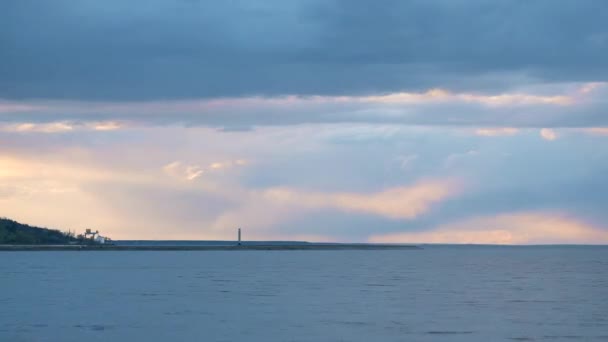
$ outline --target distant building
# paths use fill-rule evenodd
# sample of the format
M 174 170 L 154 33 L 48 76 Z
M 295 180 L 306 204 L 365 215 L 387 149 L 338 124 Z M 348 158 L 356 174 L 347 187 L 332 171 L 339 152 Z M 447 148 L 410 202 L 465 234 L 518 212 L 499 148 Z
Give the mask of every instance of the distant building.
M 86 240 L 99 244 L 112 244 L 112 240 L 110 238 L 106 237 L 100 235 L 98 231 L 93 231 L 90 229 L 86 229 L 84 234 L 79 235 L 78 238 L 86 241 Z

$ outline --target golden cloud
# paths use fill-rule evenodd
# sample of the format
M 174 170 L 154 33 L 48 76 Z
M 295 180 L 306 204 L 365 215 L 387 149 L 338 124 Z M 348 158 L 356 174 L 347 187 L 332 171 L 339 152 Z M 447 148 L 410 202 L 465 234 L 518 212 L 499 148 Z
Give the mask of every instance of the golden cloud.
M 457 193 L 459 188 L 454 181 L 423 181 L 407 187 L 396 187 L 379 192 L 366 194 L 356 193 L 333 193 L 311 192 L 294 189 L 282 188 L 267 189 L 262 195 L 266 200 L 285 205 L 295 205 L 301 207 L 315 209 L 335 209 L 348 212 L 366 213 L 396 219 L 412 219 L 430 210 L 431 206 Z
M 550 141 L 556 140 L 558 137 L 558 136 L 555 130 L 547 128 L 542 128 L 540 131 L 540 136 L 544 139 Z
M 569 244 L 573 243 L 590 244 L 601 244 L 608 243 L 608 231 L 579 221 L 562 214 L 544 213 L 517 213 L 513 214 L 506 214 L 493 217 L 479 217 L 451 224 L 443 225 L 429 231 L 407 232 L 372 236 L 368 241 L 378 243 L 454 243 L 477 244 Z
M 511 136 L 517 134 L 519 131 L 519 129 L 510 127 L 506 127 L 500 128 L 481 128 L 476 130 L 475 133 L 476 135 L 489 137 L 502 136 Z

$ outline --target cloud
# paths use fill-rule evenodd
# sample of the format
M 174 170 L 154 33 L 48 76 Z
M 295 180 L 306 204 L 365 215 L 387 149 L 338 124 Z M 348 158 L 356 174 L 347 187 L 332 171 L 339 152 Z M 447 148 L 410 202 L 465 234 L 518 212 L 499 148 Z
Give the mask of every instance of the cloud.
M 59 180 L 106 179 L 112 175 L 104 169 L 97 169 L 93 167 L 80 166 L 75 162 L 61 162 L 53 161 L 52 157 L 46 156 L 41 156 L 38 158 L 29 158 L 0 155 L 0 177 L 4 180 L 15 182 L 21 180 L 28 184 L 28 180 L 45 179 L 46 184 Z M 32 188 L 38 188 L 33 186 Z
M 162 168 L 165 173 L 170 176 L 180 179 L 193 180 L 199 177 L 204 172 L 199 166 L 191 165 L 184 165 L 179 161 L 175 161 L 166 165 Z
M 553 95 L 551 96 L 519 93 L 510 93 L 494 95 L 467 93 L 455 93 L 442 89 L 432 89 L 421 93 L 407 93 L 403 92 L 386 95 L 366 96 L 358 98 L 344 97 L 327 98 L 328 100 L 341 101 L 356 100 L 363 102 L 389 104 L 413 104 L 437 102 L 459 102 L 480 104 L 491 107 L 509 106 L 542 104 L 551 105 L 558 105 L 565 106 L 573 103 L 574 99 L 566 95 Z M 321 96 L 320 99 L 325 99 Z
M 489 137 L 504 136 L 510 136 L 515 135 L 519 133 L 519 129 L 510 127 L 506 127 L 502 128 L 482 128 L 478 129 L 475 131 L 476 135 Z
M 269 236 L 273 234 L 283 236 L 290 230 L 281 225 L 287 222 L 296 222 L 303 217 L 315 213 L 327 211 L 334 211 L 353 214 L 368 215 L 395 220 L 412 220 L 429 212 L 436 205 L 448 198 L 456 195 L 460 189 L 455 182 L 442 180 L 421 181 L 408 186 L 397 187 L 374 193 L 363 193 L 317 192 L 281 187 L 276 187 L 257 190 L 241 190 L 236 200 L 241 203 L 232 209 L 221 212 L 211 226 L 213 231 L 226 231 L 245 224 L 252 231 L 263 236 Z M 324 235 L 331 235 L 331 228 Z
M 143 10 L 135 4 L 116 0 L 105 1 L 103 7 L 92 3 L 61 0 L 46 5 L 30 0 L 2 4 L 0 11 L 2 49 L 0 53 L 0 99 L 29 98 L 135 100 L 212 97 L 271 96 L 290 94 L 309 95 L 379 94 L 444 86 L 450 89 L 497 89 L 534 82 L 576 81 L 591 82 L 606 81 L 607 51 L 605 24 L 606 3 L 601 0 L 557 4 L 550 0 L 543 0 L 524 5 L 507 0 L 485 1 L 395 1 L 374 5 L 362 0 L 339 0 L 330 2 L 318 0 L 269 1 L 264 4 L 246 2 L 156 1 Z M 30 27 L 22 23 L 31 21 L 37 24 Z M 546 51 L 561 51 L 549 56 Z
M 68 123 L 62 122 L 54 122 L 52 123 L 25 123 L 8 125 L 0 126 L 0 130 L 10 132 L 18 132 L 22 133 L 26 132 L 45 133 L 62 133 L 71 131 L 75 128 Z
M 209 166 L 210 169 L 215 170 L 228 169 L 237 166 L 243 166 L 248 164 L 249 163 L 245 160 L 243 159 L 239 159 L 234 161 L 216 162 L 212 163 Z
M 544 139 L 550 141 L 556 140 L 558 137 L 557 132 L 556 134 L 555 130 L 547 128 L 542 128 L 540 131 L 540 136 Z
M 92 125 L 92 129 L 98 131 L 110 131 L 117 130 L 123 127 L 123 124 L 120 123 L 115 121 L 109 121 L 107 122 L 93 122 Z
M 593 127 L 585 129 L 584 128 L 584 132 L 594 135 L 600 135 L 604 136 L 608 135 L 608 127 Z
M 605 83 L 597 82 L 591 82 L 583 85 L 579 88 L 579 92 L 582 94 L 587 94 L 592 93 L 601 88 L 606 86 L 606 84 Z
M 605 170 L 608 165 L 607 140 L 586 137 L 577 129 L 560 129 L 568 144 L 547 144 L 538 138 L 538 129 L 522 129 L 517 138 L 495 139 L 470 134 L 472 128 L 350 124 L 321 124 L 259 127 L 247 132 L 220 132 L 213 128 L 181 125 L 146 126 L 132 125 L 128 121 L 126 126 L 109 134 L 90 130 L 75 130 L 61 134 L 0 132 L 0 206 L 2 214 L 25 222 L 66 229 L 80 229 L 84 222 L 115 238 L 202 239 L 233 238 L 235 227 L 245 227 L 249 239 L 298 236 L 323 236 L 335 241 L 366 241 L 370 235 L 382 235 L 408 231 L 427 231 L 465 221 L 471 217 L 494 217 L 503 213 L 544 213 L 548 210 L 572 213 L 575 221 L 601 228 L 607 217 L 602 204 L 606 202 Z M 401 161 L 408 161 L 405 173 L 400 166 Z M 71 208 L 70 216 L 65 214 L 65 208 Z M 444 167 L 448 158 L 452 167 Z
M 188 165 L 184 164 L 180 161 L 175 161 L 165 165 L 162 169 L 168 175 L 178 179 L 184 179 L 190 181 L 192 181 L 200 177 L 206 173 L 215 172 L 228 169 L 235 167 L 244 166 L 249 163 L 243 159 L 238 159 L 234 161 L 213 162 L 206 166 L 192 165 Z
M 423 181 L 410 186 L 393 188 L 372 194 L 346 193 L 323 193 L 281 188 L 270 189 L 263 192 L 263 197 L 271 202 L 294 205 L 305 208 L 316 209 L 330 208 L 345 211 L 372 214 L 394 219 L 412 219 L 427 212 L 433 204 L 437 203 L 455 194 L 458 188 L 454 182 L 442 181 Z
M 186 238 L 190 239 L 219 238 L 224 233 L 207 229 L 214 216 L 231 208 L 231 191 L 229 187 L 219 190 L 213 183 L 191 182 L 177 182 L 156 170 L 150 170 L 140 164 L 127 166 L 109 162 L 105 163 L 93 163 L 86 157 L 73 151 L 57 151 L 51 155 L 38 155 L 36 159 L 23 156 L 6 156 L 0 153 L 0 189 L 3 194 L 0 198 L 0 207 L 4 215 L 27 223 L 64 229 L 80 230 L 86 227 L 96 227 L 106 234 L 115 238 Z M 176 164 L 165 168 L 177 170 L 182 166 Z M 101 158 L 103 154 L 95 150 L 96 159 Z M 191 171 L 183 176 L 192 176 L 196 171 Z M 65 208 L 70 208 L 70 214 L 66 214 Z
M 123 124 L 114 121 L 100 122 L 81 122 L 59 121 L 39 123 L 32 122 L 16 123 L 8 123 L 2 124 L 0 119 L 0 131 L 4 132 L 27 133 L 65 133 L 79 131 L 114 131 L 122 128 Z
M 544 213 L 515 213 L 501 215 L 493 217 L 483 217 L 470 219 L 460 222 L 443 225 L 429 231 L 407 232 L 372 236 L 369 242 L 384 243 L 457 243 L 480 244 L 608 244 L 608 230 L 581 222 L 562 214 Z
M 11 196 L 5 197 L 0 196 L 0 206 L 3 215 L 28 223 L 46 227 L 53 227 L 67 230 L 81 228 L 85 225 L 95 225 L 115 228 L 116 222 L 111 223 L 113 217 L 106 206 L 85 190 L 84 185 L 99 182 L 106 182 L 119 178 L 124 182 L 146 179 L 141 175 L 118 174 L 107 169 L 100 169 L 83 165 L 82 162 L 60 162 L 49 156 L 40 156 L 30 159 L 22 157 L 7 156 L 1 152 L 0 157 L 0 189 L 8 186 L 11 190 Z M 70 208 L 70 214 L 66 216 L 66 208 Z
M 168 100 L 155 100 L 139 102 L 102 102 L 39 100 L 10 102 L 11 107 L 31 108 L 27 110 L 0 113 L 0 124 L 4 123 L 5 130 L 21 125 L 63 124 L 71 126 L 75 130 L 106 130 L 127 129 L 132 126 L 183 124 L 187 126 L 198 125 L 220 127 L 227 131 L 248 129 L 252 127 L 309 124 L 346 123 L 392 124 L 434 126 L 468 126 L 481 127 L 475 133 L 484 136 L 508 135 L 515 134 L 516 129 L 528 127 L 600 127 L 608 124 L 608 117 L 602 114 L 608 105 L 604 100 L 608 87 L 599 86 L 592 92 L 581 95 L 580 89 L 586 84 L 576 83 L 572 84 L 538 85 L 496 93 L 456 92 L 439 89 L 416 92 L 398 92 L 379 95 L 343 96 L 311 96 L 243 97 L 208 99 Z

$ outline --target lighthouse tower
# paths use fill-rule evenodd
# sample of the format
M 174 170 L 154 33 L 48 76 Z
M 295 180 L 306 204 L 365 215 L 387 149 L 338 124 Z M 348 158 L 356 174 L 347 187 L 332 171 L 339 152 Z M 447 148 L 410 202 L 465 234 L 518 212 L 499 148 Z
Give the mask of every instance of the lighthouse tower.
M 240 245 L 241 245 L 241 228 L 238 228 L 238 240 L 237 244 Z

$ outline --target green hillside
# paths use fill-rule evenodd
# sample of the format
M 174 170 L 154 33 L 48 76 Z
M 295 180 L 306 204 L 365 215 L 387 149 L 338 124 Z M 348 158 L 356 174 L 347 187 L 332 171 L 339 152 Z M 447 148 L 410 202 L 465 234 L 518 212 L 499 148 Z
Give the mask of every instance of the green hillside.
M 5 218 L 0 218 L 0 244 L 66 244 L 73 243 L 78 241 L 74 235 L 57 230 L 35 227 L 24 224 Z

